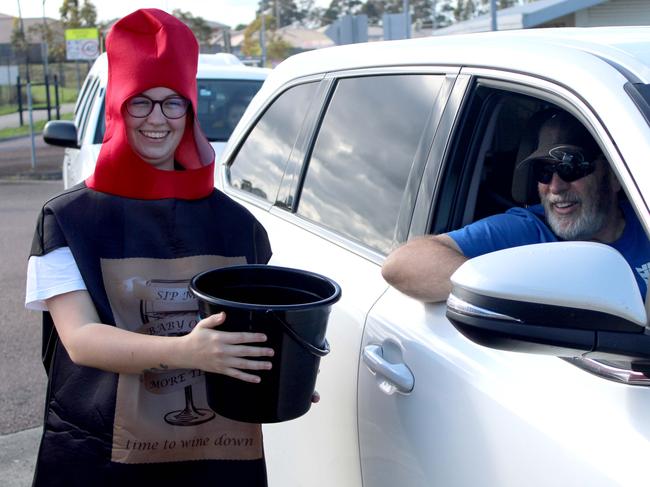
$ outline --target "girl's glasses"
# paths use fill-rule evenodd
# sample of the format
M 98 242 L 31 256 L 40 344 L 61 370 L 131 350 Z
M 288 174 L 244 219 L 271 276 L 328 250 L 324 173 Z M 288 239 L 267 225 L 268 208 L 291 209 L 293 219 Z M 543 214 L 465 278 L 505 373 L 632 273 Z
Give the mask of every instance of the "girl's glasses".
M 126 110 L 132 117 L 139 118 L 145 118 L 151 114 L 156 104 L 160 105 L 162 113 L 167 119 L 177 119 L 183 117 L 186 113 L 189 106 L 189 101 L 183 97 L 177 96 L 170 96 L 160 100 L 154 100 L 144 95 L 138 95 L 129 99 L 126 103 Z

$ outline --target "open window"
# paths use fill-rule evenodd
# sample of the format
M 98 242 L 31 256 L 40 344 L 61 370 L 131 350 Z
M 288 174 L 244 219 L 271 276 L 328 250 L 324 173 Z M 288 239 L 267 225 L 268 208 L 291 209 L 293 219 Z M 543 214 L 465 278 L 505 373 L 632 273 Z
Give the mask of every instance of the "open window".
M 638 290 L 647 287 L 647 260 L 650 250 L 647 236 L 638 222 L 623 190 L 619 192 L 621 214 L 625 222 L 616 241 L 607 245 L 590 242 L 565 241 L 509 248 L 470 259 L 452 277 L 453 290 L 447 303 L 447 316 L 461 333 L 477 343 L 493 348 L 531 353 L 550 354 L 569 359 L 579 366 L 599 375 L 629 383 L 650 385 L 650 356 L 648 352 L 647 313 Z M 599 152 L 606 154 L 608 142 L 594 137 L 594 132 L 574 113 L 546 99 L 478 83 L 463 110 L 453 136 L 436 203 L 436 214 L 432 224 L 433 234 L 460 228 L 482 218 L 501 213 L 513 207 L 539 204 L 538 184 L 529 164 L 520 163 L 538 149 L 541 128 L 552 114 L 560 117 L 573 116 L 578 120 L 574 133 L 590 132 L 580 139 L 596 145 L 577 154 L 583 156 L 592 151 L 595 161 Z M 573 187 L 582 205 L 580 218 L 596 220 L 607 210 L 597 206 L 598 195 L 607 194 L 604 184 L 595 181 L 590 194 L 583 188 L 582 198 L 577 186 Z M 568 159 L 566 177 L 573 177 L 577 169 Z M 586 213 L 588 195 L 593 194 L 593 213 Z M 508 234 L 505 230 L 501 233 L 490 225 L 490 233 L 500 236 Z M 556 161 L 550 160 L 550 167 L 556 170 Z M 543 219 L 541 208 L 536 215 Z M 602 175 L 597 181 L 607 181 Z
M 537 203 L 534 191 L 514 179 L 516 164 L 535 150 L 540 121 L 545 113 L 557 107 L 549 101 L 514 92 L 480 86 L 475 89 L 465 109 L 453 140 L 448 164 L 442 177 L 444 182 L 438 196 L 437 213 L 434 217 L 433 234 L 457 228 L 491 215 L 501 213 L 513 207 Z

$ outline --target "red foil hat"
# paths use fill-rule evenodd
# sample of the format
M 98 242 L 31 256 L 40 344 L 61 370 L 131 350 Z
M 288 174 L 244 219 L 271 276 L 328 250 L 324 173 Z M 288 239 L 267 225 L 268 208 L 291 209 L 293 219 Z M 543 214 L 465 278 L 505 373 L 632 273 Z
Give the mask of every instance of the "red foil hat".
M 105 100 L 106 110 L 106 129 L 103 143 L 94 172 L 86 181 L 87 186 L 98 191 L 131 198 L 146 199 L 177 198 L 184 199 L 198 199 L 209 195 L 214 190 L 214 151 L 199 126 L 196 118 L 197 108 L 197 88 L 196 77 L 198 58 L 198 44 L 191 30 L 176 18 L 158 9 L 140 9 L 123 18 L 112 27 L 107 37 L 106 44 L 108 59 L 108 82 Z M 185 169 L 169 171 L 157 169 L 142 159 L 128 144 L 123 114 L 123 106 L 127 99 L 146 90 L 160 86 L 170 88 L 191 101 L 192 110 L 188 110 L 187 121 L 183 137 L 174 155 L 175 161 Z

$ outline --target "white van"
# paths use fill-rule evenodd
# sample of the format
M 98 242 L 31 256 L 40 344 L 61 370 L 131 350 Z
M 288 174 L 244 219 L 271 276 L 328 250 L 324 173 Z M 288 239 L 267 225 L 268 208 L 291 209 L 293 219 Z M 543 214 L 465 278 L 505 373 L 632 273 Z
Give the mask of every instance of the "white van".
M 202 128 L 215 151 L 215 156 L 218 160 L 233 129 L 250 101 L 262 85 L 270 70 L 245 66 L 235 55 L 223 53 L 216 54 L 200 54 L 197 74 L 198 92 L 198 119 Z M 105 52 L 94 63 L 83 84 L 75 106 L 74 121 L 52 121 L 47 124 L 43 133 L 44 140 L 49 144 L 66 147 L 62 169 L 64 189 L 66 189 L 86 179 L 93 171 L 100 150 L 105 128 L 104 99 L 108 75 L 108 61 Z

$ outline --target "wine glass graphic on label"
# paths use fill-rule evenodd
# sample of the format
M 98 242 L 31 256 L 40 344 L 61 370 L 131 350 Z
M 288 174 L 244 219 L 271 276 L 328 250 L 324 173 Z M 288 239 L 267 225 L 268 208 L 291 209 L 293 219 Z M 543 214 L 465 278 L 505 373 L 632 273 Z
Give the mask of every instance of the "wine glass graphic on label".
M 159 336 L 181 336 L 190 332 L 198 321 L 197 301 L 188 289 L 189 280 L 145 280 L 134 283 L 140 302 L 141 332 Z M 215 413 L 210 409 L 197 407 L 194 403 L 192 386 L 203 382 L 203 372 L 199 370 L 180 370 L 155 369 L 144 372 L 144 387 L 151 393 L 160 394 L 169 394 L 182 388 L 184 390 L 185 402 L 184 408 L 168 412 L 163 416 L 166 423 L 177 426 L 191 426 L 209 421 L 215 417 Z

